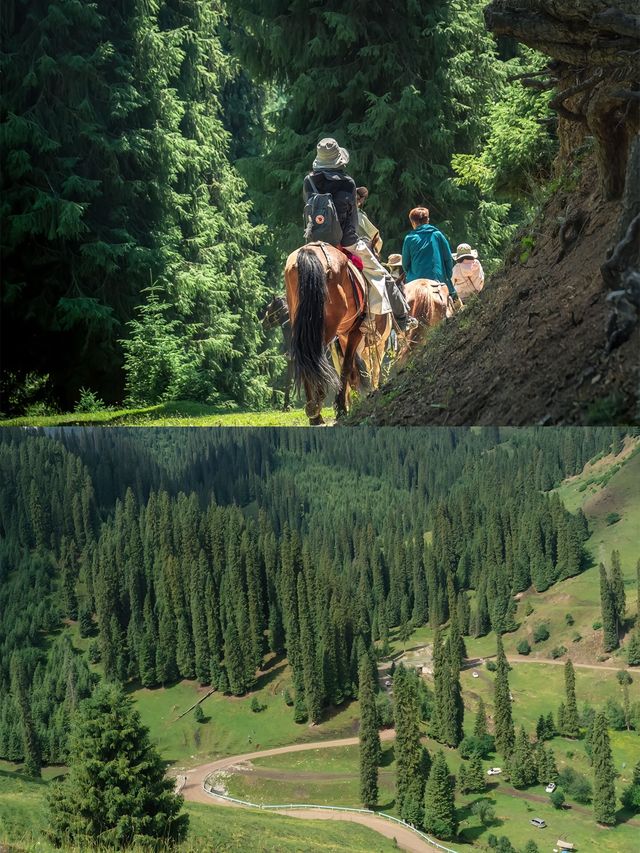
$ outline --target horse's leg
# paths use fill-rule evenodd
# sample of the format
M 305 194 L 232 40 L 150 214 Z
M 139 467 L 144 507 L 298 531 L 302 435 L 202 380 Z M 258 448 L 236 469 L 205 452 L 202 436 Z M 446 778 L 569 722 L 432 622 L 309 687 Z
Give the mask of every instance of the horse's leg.
M 309 420 L 309 424 L 312 426 L 325 424 L 321 414 L 322 404 L 323 401 L 318 393 L 317 387 L 305 379 L 304 384 L 307 401 L 305 408 L 305 413 Z
M 337 415 L 340 416 L 346 414 L 347 408 L 346 402 L 349 379 L 353 368 L 356 351 L 362 339 L 362 334 L 359 325 L 350 331 L 347 339 L 347 343 L 344 355 L 342 372 L 341 377 L 341 387 L 336 397 L 335 405 Z
M 290 402 L 290 397 L 293 378 L 293 362 L 291 357 L 287 357 L 287 369 L 286 373 L 285 386 L 283 410 L 285 412 L 289 411 L 291 407 Z

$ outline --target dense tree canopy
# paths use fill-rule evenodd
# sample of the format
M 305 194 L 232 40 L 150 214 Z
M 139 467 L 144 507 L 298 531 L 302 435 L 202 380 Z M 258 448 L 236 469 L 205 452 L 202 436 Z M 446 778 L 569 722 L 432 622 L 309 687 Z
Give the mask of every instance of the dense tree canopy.
M 0 756 L 14 760 L 29 758 L 34 743 L 47 763 L 66 761 L 69 718 L 78 702 L 90 694 L 92 683 L 86 656 L 77 653 L 65 632 L 47 648 L 42 640 L 65 620 L 79 621 L 83 636 L 95 635 L 89 655 L 99 658 L 106 677 L 151 687 L 186 677 L 240 695 L 253 685 L 267 649 L 286 654 L 293 669 L 294 715 L 297 721 L 321 719 L 327 706 L 337 706 L 357 693 L 360 661 L 408 613 L 416 624 L 451 625 L 443 653 L 445 675 L 421 717 L 446 715 L 442 742 L 458 743 L 462 731 L 458 675 L 460 652 L 455 605 L 464 591 L 484 589 L 489 599 L 488 620 L 501 631 L 514 591 L 529 583 L 524 573 L 537 555 L 545 585 L 580 568 L 585 521 L 544 492 L 611 444 L 611 430 L 359 430 L 355 432 L 265 431 L 61 431 L 43 437 L 12 429 L 0 434 L 0 526 L 2 557 L 0 564 Z M 9 667 L 14 651 L 20 651 L 20 681 Z M 416 792 L 415 807 L 422 809 L 422 791 Z
M 221 7 L 204 0 L 163 0 L 155 5 L 137 1 L 123 8 L 108 2 L 85 4 L 59 0 L 31 3 L 12 0 L 3 15 L 2 193 L 3 199 L 3 363 L 11 389 L 30 376 L 49 375 L 53 397 L 68 406 L 77 402 L 80 387 L 90 387 L 109 401 L 123 398 L 123 352 L 119 342 L 126 339 L 127 394 L 136 402 L 182 397 L 204 400 L 227 397 L 259 404 L 265 397 L 270 362 L 257 354 L 261 343 L 256 314 L 265 292 L 256 228 L 250 222 L 244 184 L 229 163 L 229 135 L 223 124 L 221 100 L 236 72 L 220 45 Z

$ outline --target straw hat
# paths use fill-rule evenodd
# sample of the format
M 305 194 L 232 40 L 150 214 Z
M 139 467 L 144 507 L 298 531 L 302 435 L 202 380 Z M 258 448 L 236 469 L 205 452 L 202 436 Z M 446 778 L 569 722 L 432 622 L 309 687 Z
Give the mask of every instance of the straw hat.
M 318 143 L 317 148 L 316 157 L 313 163 L 313 170 L 322 170 L 341 169 L 349 163 L 349 154 L 347 150 L 339 146 L 335 139 L 331 138 L 324 138 Z
M 402 267 L 402 256 L 398 253 L 393 253 L 395 254 L 390 254 L 386 266 L 389 267 Z
M 478 255 L 477 250 L 471 248 L 470 244 L 459 244 L 455 253 L 452 255 L 455 260 L 461 260 L 467 258 L 477 259 Z

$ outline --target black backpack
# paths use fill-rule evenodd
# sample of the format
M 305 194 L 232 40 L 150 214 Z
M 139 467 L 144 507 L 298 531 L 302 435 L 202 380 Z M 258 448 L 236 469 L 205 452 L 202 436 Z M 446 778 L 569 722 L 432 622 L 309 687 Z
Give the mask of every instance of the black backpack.
M 306 175 L 312 191 L 305 204 L 303 217 L 304 221 L 304 234 L 305 242 L 325 242 L 335 246 L 340 245 L 342 238 L 342 230 L 332 195 L 328 193 L 319 193 L 310 175 Z

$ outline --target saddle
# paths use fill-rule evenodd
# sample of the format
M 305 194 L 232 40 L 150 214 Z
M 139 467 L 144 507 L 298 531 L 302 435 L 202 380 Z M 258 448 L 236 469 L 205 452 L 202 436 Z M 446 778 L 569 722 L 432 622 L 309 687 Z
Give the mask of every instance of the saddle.
M 347 269 L 349 277 L 353 290 L 354 298 L 359 314 L 365 316 L 367 300 L 366 298 L 367 290 L 367 284 L 363 272 L 363 263 L 360 258 L 340 246 L 339 250 L 347 257 L 348 261 Z

